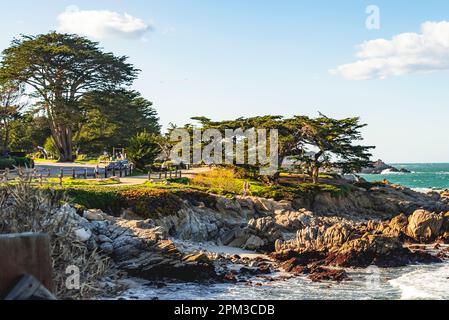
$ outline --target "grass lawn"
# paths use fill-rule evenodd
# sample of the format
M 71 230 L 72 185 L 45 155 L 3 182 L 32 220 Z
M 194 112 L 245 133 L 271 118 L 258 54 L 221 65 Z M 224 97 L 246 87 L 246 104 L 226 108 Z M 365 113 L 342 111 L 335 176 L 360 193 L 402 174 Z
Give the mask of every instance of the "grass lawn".
M 231 172 L 218 169 L 199 174 L 192 179 L 186 178 L 175 178 L 160 182 L 152 182 L 148 181 L 139 185 L 122 185 L 113 179 L 97 180 L 76 180 L 64 177 L 62 187 L 59 183 L 59 179 L 55 178 L 48 179 L 51 184 L 44 184 L 41 188 L 64 195 L 68 201 L 81 209 L 91 208 L 100 209 L 118 215 L 123 208 L 130 208 L 136 213 L 145 218 L 153 218 L 159 215 L 171 214 L 181 208 L 184 200 L 203 203 L 212 206 L 216 203 L 215 194 L 232 198 L 243 193 L 243 185 L 245 181 L 250 183 L 250 190 L 249 195 L 278 200 L 291 200 L 297 198 L 305 198 L 312 201 L 317 194 L 325 192 L 335 197 L 344 196 L 353 190 L 354 186 L 349 184 L 335 185 L 323 183 L 315 184 L 308 182 L 282 182 L 278 184 L 269 185 L 256 180 L 238 178 Z
M 42 159 L 33 159 L 35 163 L 55 163 L 59 160 Z
M 74 163 L 81 164 L 99 164 L 99 163 L 98 159 L 92 159 L 90 160 L 75 160 Z
M 70 177 L 68 178 L 63 178 L 62 181 L 62 185 L 65 186 L 95 186 L 114 185 L 118 185 L 121 183 L 113 179 L 103 179 L 99 180 L 93 179 L 84 179 L 86 180 L 74 179 Z M 50 178 L 46 180 L 51 184 L 59 184 L 59 178 Z
M 90 160 L 76 160 L 72 163 L 81 164 L 99 164 L 99 161 L 96 159 L 92 159 Z M 59 160 L 41 159 L 34 159 L 34 162 L 37 163 L 57 163 L 58 161 Z

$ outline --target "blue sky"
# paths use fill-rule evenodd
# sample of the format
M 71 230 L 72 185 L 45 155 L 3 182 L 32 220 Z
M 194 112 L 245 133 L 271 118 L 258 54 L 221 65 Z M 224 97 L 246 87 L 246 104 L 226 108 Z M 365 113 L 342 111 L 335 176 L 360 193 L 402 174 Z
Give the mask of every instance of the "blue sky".
M 394 36 L 405 33 L 421 33 L 421 23 L 449 21 L 449 1 L 422 1 L 418 3 L 407 1 L 317 1 L 157 0 L 38 1 L 22 0 L 8 3 L 8 15 L 4 15 L 0 23 L 0 48 L 6 48 L 12 39 L 20 34 L 38 34 L 53 30 L 103 30 L 102 34 L 88 35 L 101 43 L 106 50 L 127 56 L 142 72 L 133 87 L 153 102 L 164 125 L 169 123 L 184 124 L 193 116 L 204 115 L 214 119 L 228 119 L 244 116 L 275 114 L 290 116 L 296 114 L 316 115 L 318 111 L 334 117 L 359 116 L 369 125 L 364 131 L 365 143 L 377 146 L 375 157 L 391 162 L 449 162 L 449 155 L 447 122 L 449 118 L 449 91 L 447 87 L 449 72 L 446 64 L 445 39 L 449 37 L 444 24 L 439 24 L 438 33 L 431 33 L 441 42 L 435 47 L 419 48 L 420 54 L 413 54 L 413 59 L 421 59 L 418 64 L 413 61 L 407 64 L 411 44 L 403 48 L 403 41 L 396 46 L 395 53 L 390 53 L 390 44 L 381 42 L 381 70 L 377 70 L 379 60 L 354 56 L 359 52 L 365 56 L 373 54 L 372 46 L 363 50 L 356 47 L 364 42 L 376 39 L 390 40 Z M 126 12 L 132 21 L 113 30 L 100 28 L 105 10 L 122 17 Z M 376 5 L 380 10 L 380 30 L 369 30 L 364 26 L 368 15 L 364 11 L 368 5 Z M 61 16 L 69 6 L 81 16 L 73 16 L 63 25 Z M 354 76 L 354 62 L 365 59 L 362 74 L 359 69 Z M 86 12 L 97 14 L 99 18 L 79 22 Z M 334 75 L 328 71 L 348 64 L 348 68 Z M 386 75 L 383 79 L 377 78 L 378 71 Z M 429 56 L 433 56 L 431 61 L 421 62 Z M 126 27 L 130 24 L 134 28 L 131 33 Z M 437 25 L 430 25 L 434 31 Z

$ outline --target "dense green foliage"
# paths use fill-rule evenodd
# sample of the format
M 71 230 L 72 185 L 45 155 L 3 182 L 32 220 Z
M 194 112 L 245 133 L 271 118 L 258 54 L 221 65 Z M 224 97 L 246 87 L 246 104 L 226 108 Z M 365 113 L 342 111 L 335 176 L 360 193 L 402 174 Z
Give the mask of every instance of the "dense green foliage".
M 142 97 L 139 92 L 124 90 L 115 90 L 117 91 L 104 93 L 100 92 L 93 92 L 88 94 L 81 100 L 86 109 L 85 120 L 80 124 L 79 131 L 76 137 L 75 144 L 79 149 L 81 153 L 90 154 L 105 150 L 108 151 L 115 147 L 127 147 L 129 139 L 139 133 L 144 131 L 151 134 L 158 134 L 160 130 L 159 120 L 151 102 Z
M 20 100 L 24 93 L 24 86 L 16 81 L 9 81 L 0 77 L 0 150 L 2 154 L 8 154 L 13 128 L 20 117 L 20 111 L 24 108 L 24 104 Z
M 51 156 L 58 158 L 62 161 L 72 160 L 80 154 L 97 157 L 105 151 L 111 152 L 113 147 L 126 148 L 128 140 L 137 133 L 145 131 L 154 134 L 159 134 L 160 129 L 157 114 L 151 103 L 135 91 L 126 88 L 137 77 L 138 70 L 126 61 L 128 57 L 118 57 L 103 51 L 98 44 L 80 36 L 53 32 L 36 36 L 23 36 L 13 40 L 10 47 L 3 51 L 2 60 L 0 64 L 0 151 L 6 153 L 10 150 L 37 154 L 37 147 L 45 147 Z M 33 103 L 24 109 L 27 96 L 32 98 Z M 32 89 L 25 92 L 25 86 Z
M 153 163 L 161 151 L 159 145 L 156 141 L 155 136 L 147 132 L 141 132 L 129 140 L 129 144 L 127 150 L 129 159 L 135 164 L 138 169 L 144 169 L 147 164 Z
M 28 167 L 28 168 L 32 167 L 32 159 L 31 159 L 27 157 L 21 157 L 9 156 L 7 157 L 1 157 L 0 160 L 0 169 L 3 170 L 7 168 L 12 169 L 15 167 Z
M 355 145 L 354 142 L 363 139 L 359 130 L 367 125 L 359 123 L 360 119 L 358 117 L 352 118 L 347 118 L 339 120 L 330 118 L 320 114 L 319 118 L 311 118 L 304 116 L 297 116 L 293 119 L 289 121 L 298 128 L 299 136 L 298 143 L 300 152 L 294 155 L 307 169 L 311 176 L 314 183 L 318 182 L 320 168 L 324 167 L 332 169 L 339 169 L 344 173 L 349 173 L 360 169 L 369 165 L 372 154 L 368 152 L 375 147 L 369 146 Z M 314 149 L 316 150 L 313 154 L 307 153 Z
M 110 53 L 106 53 L 101 50 L 97 43 L 76 35 L 64 34 L 54 32 L 36 36 L 23 36 L 12 41 L 11 46 L 3 51 L 3 59 L 1 63 L 0 78 L 25 84 L 34 89 L 34 97 L 39 100 L 34 109 L 43 111 L 47 117 L 54 141 L 58 149 L 62 161 L 73 160 L 73 141 L 80 130 L 80 126 L 84 121 L 86 110 L 81 101 L 84 96 L 92 91 L 103 92 L 113 91 L 124 85 L 129 85 L 136 78 L 138 70 L 130 64 L 126 63 L 127 57 L 117 57 Z
M 375 147 L 354 144 L 362 138 L 360 130 L 367 125 L 361 124 L 358 117 L 353 118 L 335 119 L 320 114 L 316 119 L 305 116 L 295 116 L 291 118 L 284 118 L 280 116 L 269 116 L 246 118 L 239 118 L 235 120 L 214 122 L 204 117 L 196 117 L 192 119 L 200 122 L 202 129 L 219 129 L 224 137 L 226 129 L 236 129 L 240 128 L 244 130 L 255 129 L 278 129 L 279 141 L 278 163 L 282 164 L 287 158 L 294 160 L 298 169 L 308 174 L 314 183 L 318 183 L 320 169 L 325 168 L 331 170 L 339 169 L 344 173 L 356 171 L 369 165 L 371 155 L 369 151 Z M 254 165 L 236 165 L 248 172 L 248 176 L 257 174 L 260 164 Z M 280 170 L 274 174 L 274 181 L 279 177 Z M 243 135 L 237 136 L 233 139 L 242 138 L 248 139 Z M 245 154 L 249 150 L 245 143 Z M 186 128 L 193 128 L 193 125 L 186 125 Z
M 52 158 L 54 159 L 58 159 L 60 154 L 59 155 L 59 151 L 54 142 L 53 137 L 49 136 L 45 141 L 44 146 L 43 146 L 46 152 L 47 152 L 47 156 Z
M 0 158 L 0 169 L 3 170 L 7 168 L 14 168 L 12 167 L 16 164 L 14 159 L 10 158 Z

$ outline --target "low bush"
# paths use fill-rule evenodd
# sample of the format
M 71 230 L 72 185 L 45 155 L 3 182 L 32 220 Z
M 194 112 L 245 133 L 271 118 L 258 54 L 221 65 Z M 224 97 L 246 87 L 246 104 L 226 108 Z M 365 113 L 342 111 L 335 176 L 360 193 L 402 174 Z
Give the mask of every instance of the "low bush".
M 16 165 L 16 161 L 12 158 L 0 158 L 0 169 L 3 170 L 8 169 L 6 168 L 11 169 Z
M 50 157 L 54 159 L 57 159 L 61 156 L 60 155 L 59 151 L 52 137 L 51 136 L 47 138 L 44 144 L 44 148 L 47 153 L 48 157 Z
M 108 212 L 114 215 L 118 215 L 121 213 L 122 205 L 120 196 L 116 187 L 94 186 L 78 186 L 72 185 L 70 186 L 52 186 L 54 187 L 45 186 L 42 188 L 53 188 L 66 195 L 70 203 L 79 205 L 81 209 L 100 209 L 106 212 Z
M 32 159 L 27 157 L 23 157 L 13 156 L 12 159 L 14 159 L 16 167 L 17 166 L 22 167 L 26 167 L 30 168 L 33 167 L 33 161 Z
M 92 164 L 97 164 L 98 162 L 98 157 L 94 156 L 90 156 L 85 154 L 80 154 L 76 156 L 75 163 Z
M 102 162 L 106 162 L 110 160 L 110 157 L 107 155 L 100 155 L 97 160 L 97 161 L 101 163 Z
M 186 177 L 181 177 L 183 178 L 170 178 L 166 180 L 171 183 L 176 183 L 186 185 L 190 184 L 190 179 Z
M 351 192 L 353 188 L 351 185 L 343 185 L 341 186 L 326 184 L 300 183 L 302 184 L 290 184 L 267 186 L 251 186 L 251 193 L 255 196 L 266 198 L 271 198 L 277 200 L 293 200 L 294 198 L 303 197 L 312 198 L 316 195 L 320 193 L 329 193 L 335 197 L 344 196 Z
M 183 203 L 180 197 L 167 190 L 160 189 L 138 188 L 120 192 L 120 196 L 122 203 L 125 207 L 131 208 L 133 212 L 144 218 L 156 218 L 160 216 L 168 215 L 176 213 L 182 207 Z
M 237 178 L 235 173 L 233 169 L 220 168 L 216 168 L 216 169 L 195 175 L 191 180 L 191 184 L 209 188 L 220 189 L 224 190 L 228 192 L 238 194 L 242 193 L 243 189 L 244 180 Z
M 79 185 L 74 184 L 60 186 L 54 185 L 45 185 L 40 188 L 55 190 L 66 195 L 70 203 L 79 206 L 80 210 L 87 209 L 100 209 L 114 215 L 120 215 L 123 208 L 130 208 L 136 213 L 145 218 L 154 218 L 160 216 L 176 213 L 181 207 L 184 199 L 196 203 L 202 202 L 210 206 L 214 204 L 214 197 L 202 190 L 196 190 L 181 184 L 171 185 L 153 184 L 149 183 L 144 185 L 134 186 Z

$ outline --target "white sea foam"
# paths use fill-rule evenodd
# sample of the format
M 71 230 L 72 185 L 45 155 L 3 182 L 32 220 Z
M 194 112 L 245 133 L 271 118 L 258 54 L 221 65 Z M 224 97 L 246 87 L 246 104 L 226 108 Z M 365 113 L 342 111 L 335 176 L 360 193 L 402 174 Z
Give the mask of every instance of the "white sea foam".
M 426 194 L 430 192 L 437 192 L 442 191 L 442 190 L 431 188 L 412 188 L 410 189 L 416 192 L 423 193 L 425 193 Z
M 415 270 L 389 281 L 391 285 L 401 290 L 401 299 L 407 300 L 416 299 L 449 299 L 449 266 L 448 264 L 440 266 L 425 266 L 419 267 Z
M 387 169 L 383 170 L 380 174 L 382 175 L 393 174 L 404 174 L 404 172 L 400 172 L 392 171 L 392 169 Z

